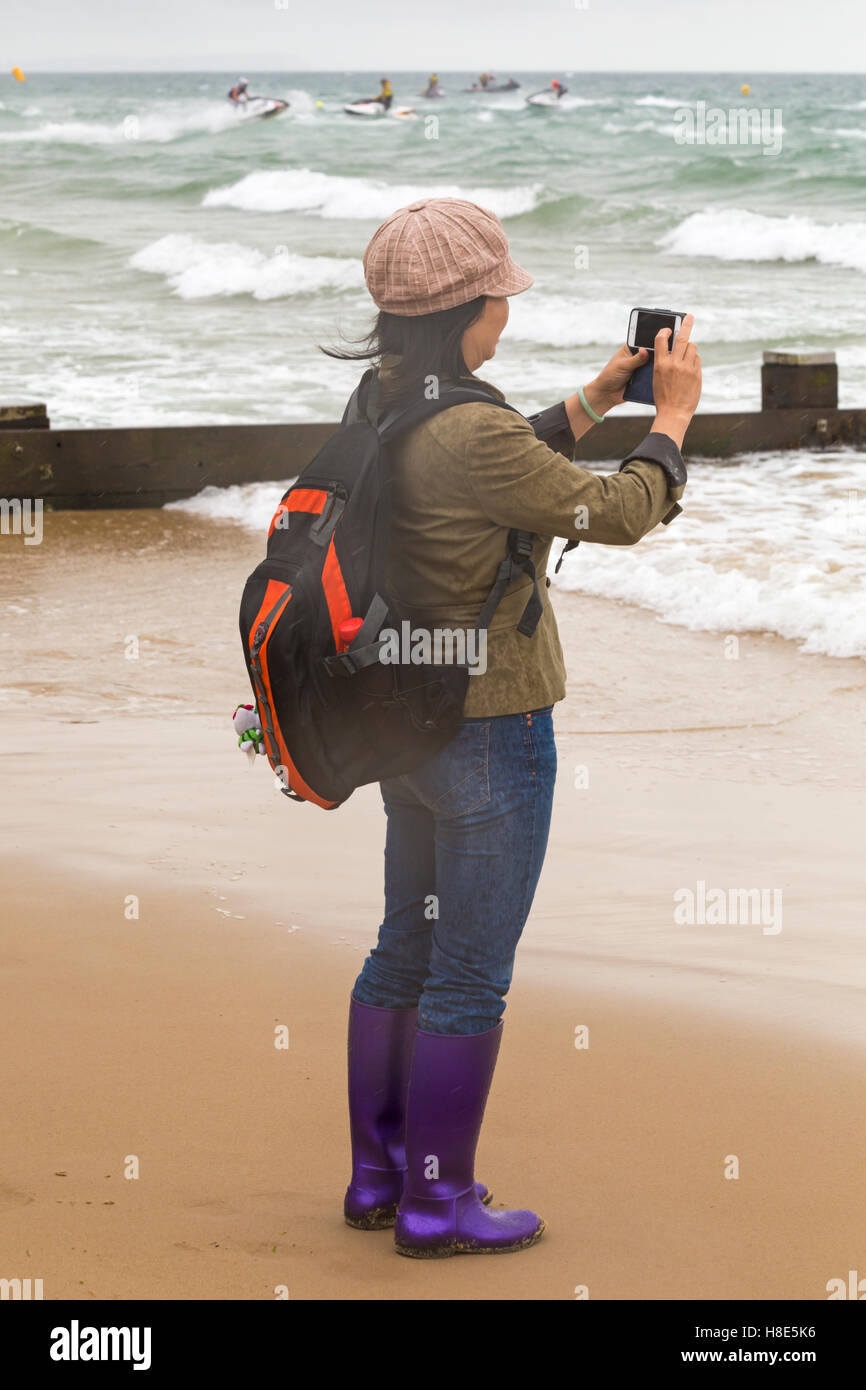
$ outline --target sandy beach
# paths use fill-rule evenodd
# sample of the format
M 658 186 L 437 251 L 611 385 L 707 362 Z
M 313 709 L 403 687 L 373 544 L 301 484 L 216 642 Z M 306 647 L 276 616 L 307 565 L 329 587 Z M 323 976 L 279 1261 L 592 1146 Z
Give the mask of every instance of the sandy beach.
M 592 1299 L 825 1299 L 827 1281 L 865 1268 L 861 1166 L 866 1137 L 863 874 L 863 662 L 804 655 L 780 638 L 740 634 L 734 658 L 726 635 L 687 632 L 632 607 L 560 593 L 556 601 L 570 674 L 568 699 L 556 709 L 560 765 L 550 851 L 519 959 L 477 1168 L 500 1204 L 533 1206 L 550 1227 L 540 1245 L 514 1259 L 400 1260 L 388 1234 L 354 1232 L 341 1223 L 348 1162 L 344 1052 L 349 989 L 380 921 L 383 818 L 375 787 L 331 815 L 280 798 L 262 761 L 251 770 L 234 745 L 229 717 L 247 690 L 235 620 L 240 589 L 263 544 L 242 528 L 171 512 L 49 514 L 41 547 L 5 537 L 0 552 L 3 800 L 0 1072 L 5 1122 L 0 1131 L 0 1276 L 43 1278 L 45 1298 L 270 1299 L 284 1286 L 292 1299 L 572 1299 L 584 1287 Z M 676 894 L 714 890 L 762 890 L 781 905 L 772 920 L 678 923 Z M 273 1046 L 278 1027 L 289 1028 L 288 1049 Z

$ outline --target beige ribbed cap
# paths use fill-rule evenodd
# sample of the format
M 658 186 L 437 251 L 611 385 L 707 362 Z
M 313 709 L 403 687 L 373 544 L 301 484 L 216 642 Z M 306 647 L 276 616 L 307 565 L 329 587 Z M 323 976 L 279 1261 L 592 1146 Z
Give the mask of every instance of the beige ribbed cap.
M 511 259 L 506 233 L 495 214 L 469 201 L 452 198 L 432 198 L 415 202 L 395 212 L 378 228 L 367 247 L 363 261 L 367 287 L 378 308 L 400 316 L 418 316 L 455 307 L 483 295 L 506 296 L 520 293 L 533 285 L 533 278 Z

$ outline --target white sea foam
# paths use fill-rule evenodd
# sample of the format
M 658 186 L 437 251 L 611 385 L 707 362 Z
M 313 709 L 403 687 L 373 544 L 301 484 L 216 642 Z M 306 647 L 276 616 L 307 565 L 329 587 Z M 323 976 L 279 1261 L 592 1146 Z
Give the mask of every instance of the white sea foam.
M 196 134 L 220 132 L 240 128 L 243 123 L 234 109 L 226 102 L 169 103 L 160 108 L 131 112 L 117 122 L 69 121 L 47 121 L 37 126 L 0 134 L 0 141 L 15 143 L 25 142 L 90 146 L 150 143 L 164 144 Z
M 709 257 L 721 260 L 802 262 L 812 260 L 825 264 L 866 272 L 866 222 L 823 223 L 801 216 L 773 217 L 740 209 L 717 209 L 692 214 L 655 243 L 673 254 L 691 257 Z
M 237 485 L 224 488 L 208 487 L 192 498 L 166 504 L 165 510 L 176 510 L 213 520 L 227 520 L 237 522 L 246 527 L 266 534 L 279 502 L 293 480 L 278 482 Z
M 729 632 L 772 632 L 802 644 L 804 651 L 838 657 L 866 657 L 866 606 L 862 600 L 866 575 L 866 455 L 849 452 L 749 456 L 734 466 L 698 462 L 692 466 L 682 514 L 668 527 L 660 527 L 637 547 L 622 548 L 585 544 L 566 558 L 557 582 L 568 590 L 614 598 L 657 612 L 664 621 L 694 630 Z M 198 496 L 169 506 L 206 518 L 231 520 L 264 534 L 288 481 L 203 490 Z
M 507 338 L 561 348 L 579 347 L 600 344 L 616 344 L 623 340 L 628 320 L 629 304 L 611 300 L 583 301 L 533 290 L 530 294 L 512 298 L 509 307 L 509 320 L 506 332 Z
M 164 276 L 176 294 L 183 299 L 201 299 L 219 296 L 249 295 L 258 300 L 267 300 L 331 289 L 340 290 L 361 288 L 364 282 L 361 262 L 350 258 L 299 255 L 282 246 L 270 255 L 237 243 L 206 243 L 182 234 L 170 234 L 148 245 L 131 257 L 129 263 L 135 269 Z
M 308 92 L 303 89 L 291 89 L 285 94 L 285 98 L 289 103 L 292 116 L 306 117 L 315 115 L 317 108 L 316 99 Z
M 507 93 L 498 94 L 492 93 L 488 96 L 474 95 L 472 104 L 474 108 L 480 106 L 495 112 L 514 112 L 526 110 L 526 95 L 520 90 Z
M 635 124 L 621 121 L 617 122 L 608 120 L 601 126 L 604 132 L 610 134 L 633 134 L 648 131 L 673 139 L 676 134 L 676 127 L 672 124 L 661 124 L 655 121 L 647 120 L 639 121 Z
M 665 621 L 692 629 L 723 632 L 770 631 L 801 643 L 805 651 L 833 656 L 866 658 L 866 544 L 866 454 L 840 453 L 747 456 L 735 467 L 696 463 L 691 467 L 683 514 L 632 549 L 584 545 L 567 557 L 559 581 L 567 589 L 619 599 L 657 612 Z
M 489 208 L 501 217 L 516 216 L 533 210 L 541 201 L 542 187 L 538 184 L 510 188 L 464 187 L 454 184 L 392 184 L 371 178 L 338 176 L 304 168 L 299 169 L 253 172 L 236 183 L 210 190 L 202 200 L 205 207 L 227 206 L 253 212 L 305 212 L 327 219 L 383 219 L 396 209 L 425 197 L 455 197 L 467 199 Z
M 669 108 L 676 108 L 689 107 L 693 105 L 692 99 L 680 99 L 648 95 L 635 100 L 634 104 L 638 106 L 645 106 Z
M 110 125 L 87 122 L 48 122 L 36 127 L 0 133 L 0 143 L 32 143 L 92 145 L 121 143 L 126 139 L 122 124 Z
M 631 303 L 624 300 L 583 300 L 536 289 L 525 295 L 511 299 L 507 337 L 559 348 L 570 348 L 594 345 L 618 345 L 624 340 Z M 690 306 L 696 320 L 694 339 L 699 342 L 766 342 L 773 339 L 785 339 L 790 335 L 790 306 L 767 299 L 745 305 L 730 305 L 694 301 Z

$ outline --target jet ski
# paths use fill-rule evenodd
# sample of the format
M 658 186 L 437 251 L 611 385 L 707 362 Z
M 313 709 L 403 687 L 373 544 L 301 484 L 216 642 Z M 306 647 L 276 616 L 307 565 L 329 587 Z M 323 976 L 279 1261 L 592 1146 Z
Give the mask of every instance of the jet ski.
M 245 120 L 270 118 L 278 115 L 282 112 L 289 109 L 289 102 L 280 99 L 257 96 L 248 98 L 242 102 L 233 102 L 234 107 L 240 118 Z
M 417 95 L 424 98 L 431 99 L 444 97 L 446 94 L 444 89 L 438 86 L 432 89 L 426 89 Z
M 374 100 L 360 100 L 345 105 L 343 109 L 346 114 L 355 116 L 372 118 L 384 116 L 386 112 L 382 103 Z
M 511 78 L 507 83 L 489 84 L 485 86 L 477 83 L 462 90 L 468 93 L 502 93 L 516 90 L 520 87 L 519 83 Z
M 538 107 L 556 107 L 561 99 L 554 90 L 547 89 L 531 95 L 526 98 L 527 104 Z
M 345 105 L 343 109 L 346 114 L 366 118 L 381 118 L 387 116 L 399 118 L 414 118 L 417 113 L 413 107 L 392 107 L 386 110 L 381 101 L 367 99 Z

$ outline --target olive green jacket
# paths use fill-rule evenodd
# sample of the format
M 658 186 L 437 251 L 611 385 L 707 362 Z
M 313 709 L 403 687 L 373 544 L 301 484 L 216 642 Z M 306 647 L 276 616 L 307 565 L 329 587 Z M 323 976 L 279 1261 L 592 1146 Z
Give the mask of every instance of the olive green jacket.
M 534 532 L 533 557 L 543 610 L 533 637 L 516 631 L 532 589 L 532 580 L 522 573 L 512 582 L 495 615 L 469 681 L 464 714 L 472 717 L 505 715 L 539 709 L 564 698 L 566 672 L 545 571 L 554 537 L 612 545 L 632 545 L 680 510 L 676 504 L 683 491 L 685 472 L 677 445 L 664 434 L 650 434 L 618 472 L 603 476 L 572 463 L 574 439 L 562 404 L 530 420 L 494 404 L 470 403 L 453 406 L 410 430 L 391 446 L 392 520 L 388 581 L 391 594 L 415 630 L 473 629 L 506 552 L 510 528 Z M 484 382 L 484 389 L 504 400 L 501 394 Z

